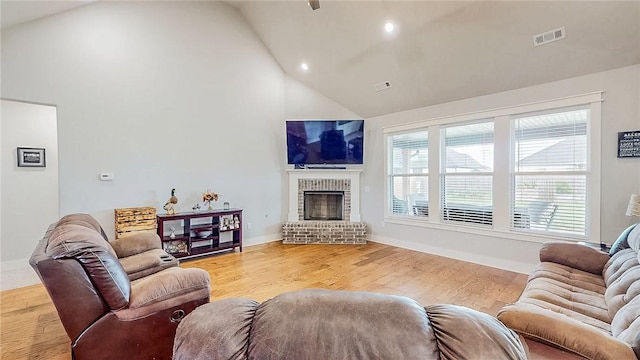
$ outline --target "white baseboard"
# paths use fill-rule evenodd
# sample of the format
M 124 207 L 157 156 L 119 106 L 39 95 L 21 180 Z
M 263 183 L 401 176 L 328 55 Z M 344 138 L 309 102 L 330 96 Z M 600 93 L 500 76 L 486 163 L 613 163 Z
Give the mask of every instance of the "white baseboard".
M 17 260 L 0 262 L 0 290 L 6 290 L 28 286 L 40 283 L 40 280 L 36 273 L 29 264 L 29 259 L 21 259 Z
M 243 239 L 243 247 L 244 247 L 263 244 L 271 242 L 278 241 L 282 240 L 282 234 L 280 233 L 275 233 L 277 234 L 272 234 L 268 235 Z
M 375 242 L 402 248 L 441 256 L 492 267 L 519 273 L 528 274 L 533 270 L 536 264 L 531 264 L 495 257 L 480 256 L 466 252 L 459 251 L 434 247 L 424 244 L 411 242 L 387 237 L 369 235 L 369 240 Z

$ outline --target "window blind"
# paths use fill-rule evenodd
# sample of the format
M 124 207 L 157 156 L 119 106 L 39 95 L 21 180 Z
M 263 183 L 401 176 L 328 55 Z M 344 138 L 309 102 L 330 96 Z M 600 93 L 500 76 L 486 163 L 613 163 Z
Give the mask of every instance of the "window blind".
M 589 109 L 584 108 L 558 110 L 550 114 L 530 115 L 522 115 L 512 119 L 514 154 L 512 162 L 513 172 L 512 178 L 513 186 L 511 216 L 513 230 L 520 231 L 553 232 L 569 235 L 586 236 L 588 220 L 587 191 L 589 176 L 589 167 L 587 154 Z
M 493 163 L 494 141 L 494 121 L 484 121 L 476 123 L 446 127 L 441 130 L 444 150 L 441 155 L 442 170 L 441 211 L 441 220 L 448 222 L 459 222 L 469 224 L 491 226 L 493 222 Z
M 428 216 L 428 133 L 425 129 L 412 132 L 389 136 L 388 142 L 389 146 L 389 178 L 389 213 L 398 215 L 419 216 Z

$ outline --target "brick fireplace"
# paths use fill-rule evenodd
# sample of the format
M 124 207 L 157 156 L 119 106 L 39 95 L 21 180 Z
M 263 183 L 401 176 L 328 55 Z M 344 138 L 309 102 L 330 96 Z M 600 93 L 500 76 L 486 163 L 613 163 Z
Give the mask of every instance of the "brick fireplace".
M 357 244 L 366 243 L 366 224 L 360 221 L 359 179 L 361 170 L 302 169 L 289 170 L 289 206 L 288 221 L 283 224 L 283 244 L 306 244 L 317 243 L 340 244 Z

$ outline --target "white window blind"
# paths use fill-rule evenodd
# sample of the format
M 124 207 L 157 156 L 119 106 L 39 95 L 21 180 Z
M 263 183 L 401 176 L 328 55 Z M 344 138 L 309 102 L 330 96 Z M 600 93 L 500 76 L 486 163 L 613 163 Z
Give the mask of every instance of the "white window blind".
M 494 121 L 484 121 L 476 123 L 446 127 L 441 130 L 441 137 L 443 144 L 441 172 L 442 176 L 441 205 L 441 217 L 443 221 L 489 226 L 493 225 L 493 164 L 494 142 Z
M 428 132 L 424 130 L 418 130 L 413 132 L 388 136 L 389 152 L 389 197 L 388 201 L 390 214 L 413 216 L 428 216 Z
M 512 119 L 513 139 L 514 148 L 512 181 L 513 186 L 511 214 L 512 230 L 561 233 L 568 236 L 586 236 L 588 220 L 587 191 L 589 179 L 589 166 L 587 152 L 588 136 L 587 131 L 590 111 L 587 107 L 558 110 L 552 113 L 538 115 L 526 114 Z

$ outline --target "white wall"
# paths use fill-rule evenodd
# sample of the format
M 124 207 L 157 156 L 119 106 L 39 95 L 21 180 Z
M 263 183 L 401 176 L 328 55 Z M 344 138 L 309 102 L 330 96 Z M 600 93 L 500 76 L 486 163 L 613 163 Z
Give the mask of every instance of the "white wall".
M 2 93 L 4 97 L 58 105 L 60 215 L 78 212 L 89 213 L 99 220 L 110 237 L 114 237 L 114 207 L 155 206 L 160 212 L 173 187 L 177 190 L 179 211 L 190 210 L 206 188 L 220 193 L 219 207 L 225 201 L 244 210 L 244 244 L 248 245 L 281 239 L 281 224 L 286 217 L 283 205 L 286 158 L 284 122 L 287 118 L 358 117 L 327 98 L 284 76 L 281 69 L 236 9 L 219 2 L 97 2 L 67 12 L 2 30 Z M 98 181 L 100 172 L 113 172 L 116 178 L 110 182 Z M 33 228 L 41 238 L 47 226 L 39 225 Z M 11 252 L 10 258 L 27 256 Z M 285 101 L 297 103 L 285 108 Z
M 3 100 L 1 104 L 0 133 L 1 143 L 0 153 L 1 163 L 1 185 L 0 192 L 1 200 L 0 263 L 2 268 L 0 288 L 6 288 L 17 279 L 13 271 L 28 267 L 27 260 L 49 224 L 57 220 L 59 216 L 58 203 L 58 152 L 56 107 Z M 17 167 L 17 147 L 32 147 L 45 148 L 46 167 Z M 28 276 L 32 279 L 38 279 L 32 271 Z
M 246 239 L 279 236 L 281 209 L 280 177 L 283 170 L 284 135 L 280 128 L 284 118 L 283 72 L 236 9 L 219 2 L 99 2 L 2 32 L 2 93 L 7 97 L 56 104 L 58 108 L 60 152 L 60 215 L 77 212 L 91 213 L 100 221 L 109 236 L 114 237 L 113 208 L 155 205 L 160 212 L 173 187 L 177 190 L 178 210 L 190 210 L 206 188 L 220 193 L 219 207 L 224 200 L 245 210 L 245 222 L 253 224 L 244 234 Z M 98 181 L 100 172 L 114 172 L 114 182 Z
M 601 240 L 610 244 L 626 226 L 639 219 L 624 216 L 629 194 L 640 191 L 640 159 L 617 159 L 617 131 L 640 130 L 640 109 L 637 104 L 640 97 L 640 65 L 609 71 L 521 89 L 366 119 L 366 126 L 371 133 L 367 140 L 366 159 L 383 159 L 385 149 L 383 145 L 382 127 L 435 118 L 522 104 L 603 90 L 602 119 L 602 143 L 601 162 L 602 170 L 601 193 Z M 363 187 L 371 190 L 363 195 L 363 218 L 368 223 L 373 240 L 516 271 L 529 272 L 538 260 L 539 243 L 525 242 L 451 231 L 387 223 L 383 225 L 384 207 L 384 161 L 367 161 L 363 178 Z
M 290 76 L 285 76 L 285 113 L 286 119 L 362 119 L 362 117 L 345 108 L 341 105 L 301 83 Z M 286 159 L 286 153 L 282 156 Z

